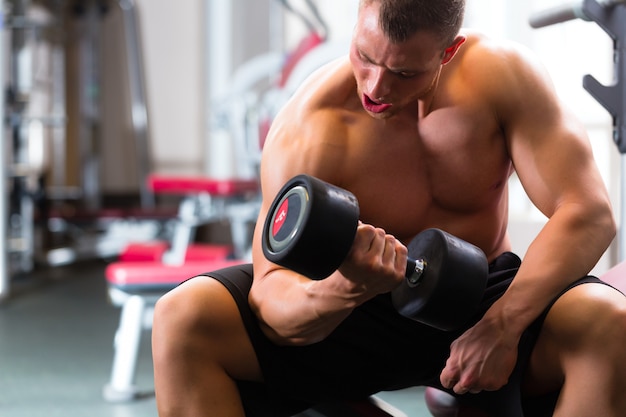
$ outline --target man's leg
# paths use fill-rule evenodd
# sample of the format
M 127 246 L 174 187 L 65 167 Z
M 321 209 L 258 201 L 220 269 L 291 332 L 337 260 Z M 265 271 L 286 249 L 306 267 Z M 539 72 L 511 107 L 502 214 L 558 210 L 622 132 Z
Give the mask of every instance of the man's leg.
M 244 413 L 235 380 L 261 381 L 261 373 L 255 353 L 241 319 L 238 308 L 231 294 L 221 283 L 211 277 L 197 277 L 184 283 L 160 299 L 156 305 L 152 340 L 157 406 L 160 417 L 222 416 L 227 417 L 243 417 Z
M 554 415 L 560 417 L 594 416 L 617 417 L 626 415 L 626 398 L 623 394 L 623 390 L 626 385 L 626 297 L 615 290 L 605 285 L 592 283 L 576 286 L 560 297 L 549 312 L 532 355 L 524 384 L 526 394 L 542 394 L 557 390 L 562 387 Z

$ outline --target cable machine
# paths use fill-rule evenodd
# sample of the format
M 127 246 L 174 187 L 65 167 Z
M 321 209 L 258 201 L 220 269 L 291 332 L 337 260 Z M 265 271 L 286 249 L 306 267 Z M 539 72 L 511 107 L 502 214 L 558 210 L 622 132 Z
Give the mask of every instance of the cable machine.
M 3 176 L 0 186 L 0 299 L 8 296 L 12 273 L 31 272 L 37 262 L 53 266 L 78 260 L 110 256 L 123 247 L 137 229 L 152 238 L 158 232 L 162 219 L 154 214 L 154 197 L 147 187 L 147 178 L 151 171 L 147 109 L 139 24 L 134 0 L 0 0 L 0 112 L 2 119 L 0 134 L 0 170 Z M 140 202 L 147 215 L 136 210 L 135 218 L 114 217 L 109 213 L 100 214 L 100 98 L 100 81 L 101 20 L 113 6 L 119 10 L 124 28 L 124 51 L 129 85 L 132 131 L 136 152 Z M 76 105 L 72 115 L 77 125 L 75 141 L 69 142 L 67 108 L 70 101 Z M 77 223 L 62 210 L 66 205 L 85 209 L 90 214 L 77 219 Z M 67 185 L 67 161 L 77 166 L 77 186 Z M 75 83 L 73 100 L 66 98 L 66 85 Z M 71 47 L 74 54 L 67 54 Z

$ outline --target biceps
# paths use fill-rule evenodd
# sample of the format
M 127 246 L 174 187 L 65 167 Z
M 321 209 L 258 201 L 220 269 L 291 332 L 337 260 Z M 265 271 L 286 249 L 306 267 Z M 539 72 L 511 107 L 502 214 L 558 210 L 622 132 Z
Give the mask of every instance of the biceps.
M 598 172 L 587 136 L 581 125 L 569 116 L 560 115 L 548 123 L 536 123 L 515 130 L 510 139 L 510 152 L 518 176 L 530 199 L 543 214 L 550 218 L 557 206 L 567 201 L 583 200 L 591 197 L 604 188 Z

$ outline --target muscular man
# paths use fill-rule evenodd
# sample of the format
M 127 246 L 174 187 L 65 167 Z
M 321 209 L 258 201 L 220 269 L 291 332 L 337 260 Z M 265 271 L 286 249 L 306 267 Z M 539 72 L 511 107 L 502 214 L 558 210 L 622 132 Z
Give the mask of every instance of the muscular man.
M 616 290 L 587 275 L 615 236 L 615 226 L 608 197 L 583 128 L 561 104 L 544 69 L 529 52 L 516 45 L 495 41 L 476 33 L 460 31 L 464 0 L 361 0 L 349 56 L 331 63 L 313 74 L 277 116 L 264 149 L 261 170 L 263 202 L 254 239 L 253 268 L 225 271 L 191 279 L 161 299 L 156 307 L 153 340 L 157 400 L 160 417 L 207 416 L 288 415 L 317 402 L 366 396 L 378 391 L 418 385 L 435 385 L 468 399 L 502 393 L 505 405 L 551 393 L 558 395 L 554 416 L 626 416 L 626 318 L 626 299 Z M 361 220 L 351 252 L 338 270 L 324 280 L 313 281 L 267 261 L 262 254 L 260 234 L 269 206 L 284 182 L 300 172 L 310 174 L 354 192 L 360 202 Z M 406 262 L 406 243 L 422 229 L 439 227 L 482 248 L 490 261 L 490 300 L 472 326 L 457 332 L 442 332 L 399 316 L 390 305 L 389 294 L 402 280 Z M 511 253 L 507 227 L 508 198 L 507 181 L 515 171 L 532 201 L 549 219 L 521 261 Z M 521 416 L 521 412 L 492 409 L 490 415 Z

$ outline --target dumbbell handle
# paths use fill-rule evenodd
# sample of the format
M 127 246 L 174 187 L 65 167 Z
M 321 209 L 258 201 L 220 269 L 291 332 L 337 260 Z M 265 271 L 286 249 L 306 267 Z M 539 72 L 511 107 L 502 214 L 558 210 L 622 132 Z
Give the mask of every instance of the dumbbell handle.
M 405 275 L 406 279 L 409 286 L 414 287 L 418 285 L 426 269 L 427 264 L 425 260 L 421 259 L 417 259 L 407 258 L 407 265 Z

